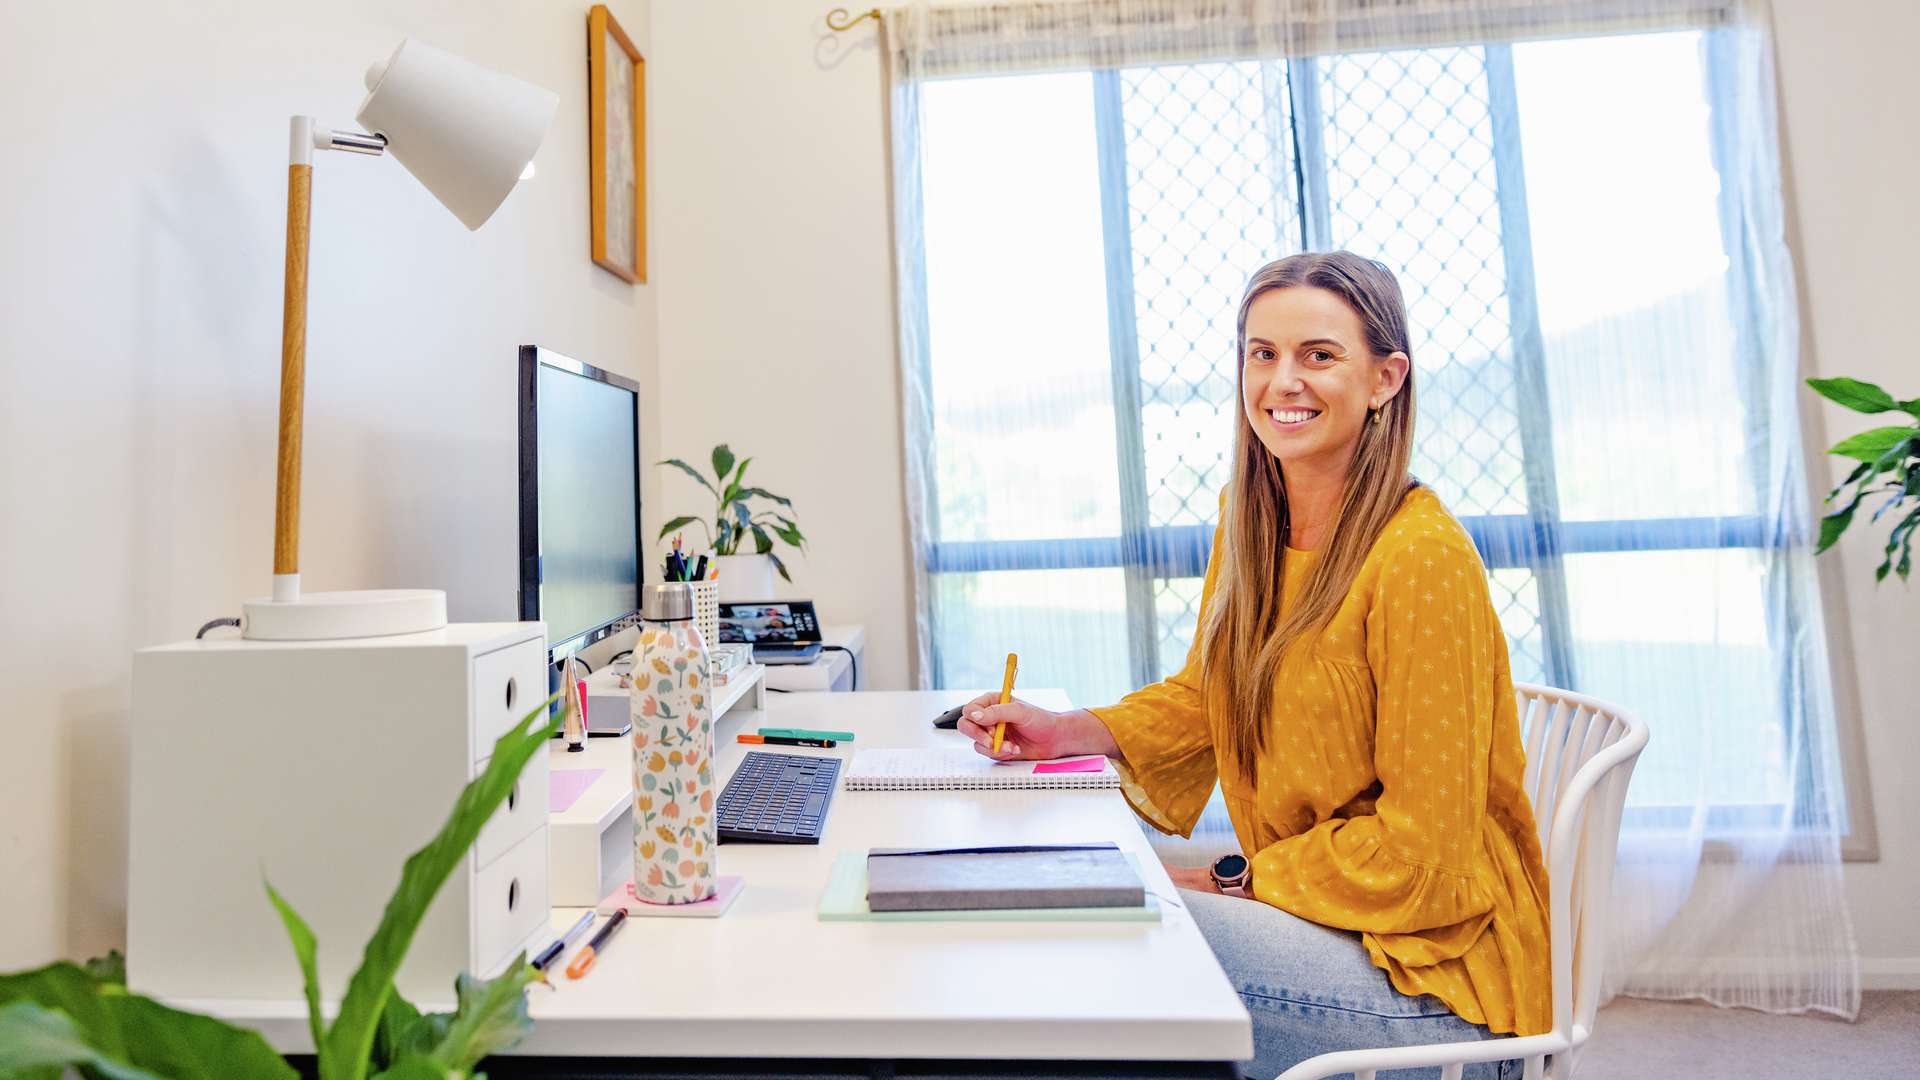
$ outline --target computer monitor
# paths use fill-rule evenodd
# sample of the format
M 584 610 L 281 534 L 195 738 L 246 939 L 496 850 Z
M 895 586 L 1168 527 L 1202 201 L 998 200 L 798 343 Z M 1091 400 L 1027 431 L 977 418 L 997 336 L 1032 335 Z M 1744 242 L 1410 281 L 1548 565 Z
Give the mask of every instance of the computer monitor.
M 520 617 L 547 622 L 550 658 L 562 658 L 598 641 L 637 615 L 643 545 L 640 533 L 639 388 L 632 380 L 528 344 L 519 351 Z

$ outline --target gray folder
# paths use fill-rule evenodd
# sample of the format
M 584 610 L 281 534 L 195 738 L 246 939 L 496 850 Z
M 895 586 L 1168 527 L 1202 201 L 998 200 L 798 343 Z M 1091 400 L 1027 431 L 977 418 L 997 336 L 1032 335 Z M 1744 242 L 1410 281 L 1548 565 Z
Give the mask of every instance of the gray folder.
M 1145 892 L 1141 879 L 1114 843 L 1078 845 L 991 847 L 950 849 L 882 848 L 870 850 L 867 861 L 868 904 L 871 911 L 908 911 L 1114 907 L 1144 906 Z

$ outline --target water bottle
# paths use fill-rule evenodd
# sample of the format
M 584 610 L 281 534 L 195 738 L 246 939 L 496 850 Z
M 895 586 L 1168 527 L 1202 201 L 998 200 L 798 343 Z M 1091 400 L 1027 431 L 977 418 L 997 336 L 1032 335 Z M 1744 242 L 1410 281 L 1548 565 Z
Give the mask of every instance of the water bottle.
M 694 622 L 693 597 L 686 583 L 668 582 L 643 587 L 641 621 L 631 681 L 634 868 L 633 895 L 642 902 L 680 905 L 705 900 L 715 895 L 717 854 L 710 667 L 706 645 Z

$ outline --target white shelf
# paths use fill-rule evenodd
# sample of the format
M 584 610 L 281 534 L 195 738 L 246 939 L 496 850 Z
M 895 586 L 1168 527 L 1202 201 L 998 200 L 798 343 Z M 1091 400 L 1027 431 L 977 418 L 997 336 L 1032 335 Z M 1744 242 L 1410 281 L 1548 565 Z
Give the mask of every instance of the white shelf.
M 713 718 L 715 723 L 765 680 L 767 666 L 751 662 L 732 676 L 727 683 L 720 687 L 716 695 L 713 710 Z

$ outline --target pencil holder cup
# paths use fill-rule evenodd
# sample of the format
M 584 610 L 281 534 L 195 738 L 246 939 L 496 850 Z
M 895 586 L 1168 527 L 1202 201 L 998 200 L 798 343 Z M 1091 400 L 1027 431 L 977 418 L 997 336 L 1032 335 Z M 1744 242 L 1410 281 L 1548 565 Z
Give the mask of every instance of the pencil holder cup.
M 714 580 L 701 580 L 687 583 L 692 595 L 694 624 L 699 631 L 704 645 L 710 650 L 719 643 L 718 632 L 718 582 Z

